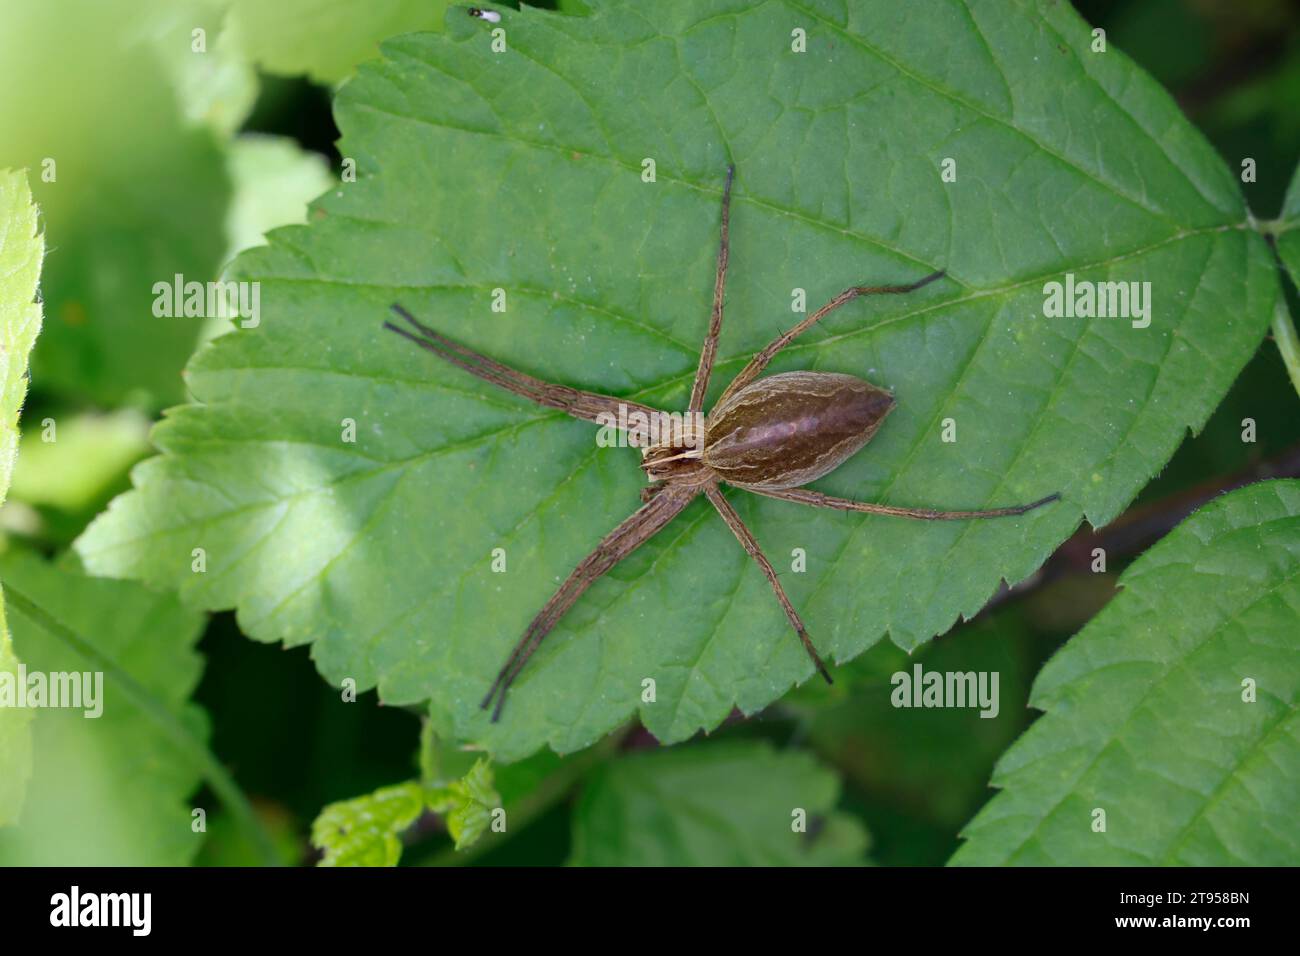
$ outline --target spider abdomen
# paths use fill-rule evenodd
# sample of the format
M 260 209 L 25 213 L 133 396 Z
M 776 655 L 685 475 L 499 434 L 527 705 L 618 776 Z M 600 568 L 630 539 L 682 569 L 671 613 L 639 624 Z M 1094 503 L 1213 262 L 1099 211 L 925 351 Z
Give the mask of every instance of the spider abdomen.
M 770 490 L 790 489 L 811 482 L 835 469 L 869 441 L 895 403 L 889 392 L 847 374 L 797 371 L 757 379 L 720 403 L 708 417 L 702 461 L 725 481 L 737 487 Z

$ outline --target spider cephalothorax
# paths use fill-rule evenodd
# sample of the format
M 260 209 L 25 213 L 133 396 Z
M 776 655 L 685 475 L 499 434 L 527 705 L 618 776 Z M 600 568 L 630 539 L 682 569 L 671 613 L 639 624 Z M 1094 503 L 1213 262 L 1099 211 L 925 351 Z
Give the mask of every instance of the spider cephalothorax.
M 954 520 L 1019 515 L 1057 498 L 1054 494 L 1027 505 L 986 510 L 942 511 L 881 505 L 828 496 L 800 487 L 831 472 L 870 441 L 895 403 L 890 393 L 854 376 L 838 373 L 798 371 L 758 378 L 779 351 L 831 311 L 860 295 L 909 293 L 944 276 L 940 270 L 908 285 L 852 286 L 758 352 L 725 390 L 706 419 L 703 406 L 721 329 L 728 254 L 729 204 L 734 170 L 729 167 L 723 192 L 720 242 L 711 319 L 685 415 L 672 415 L 641 404 L 539 380 L 462 346 L 418 321 L 398 304 L 392 308 L 411 328 L 387 322 L 385 326 L 475 376 L 546 407 L 560 409 L 577 418 L 606 425 L 617 421 L 631 444 L 642 448 L 642 467 L 651 483 L 642 493 L 643 506 L 611 531 L 577 567 L 530 623 L 482 702 L 485 709 L 497 698 L 491 719 L 498 720 L 507 690 L 546 635 L 592 583 L 667 524 L 697 496 L 704 493 L 763 572 L 816 669 L 830 683 L 830 677 L 799 616 L 754 537 L 719 488 L 724 483 L 768 497 L 834 509 L 935 520 Z

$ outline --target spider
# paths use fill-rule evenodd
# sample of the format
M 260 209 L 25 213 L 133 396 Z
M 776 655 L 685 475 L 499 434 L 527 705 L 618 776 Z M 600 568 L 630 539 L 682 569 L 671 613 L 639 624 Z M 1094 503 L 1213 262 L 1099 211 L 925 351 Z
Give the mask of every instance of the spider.
M 768 580 L 776 598 L 819 674 L 830 684 L 831 677 L 772 566 L 748 527 L 719 489 L 723 483 L 771 498 L 825 508 L 928 520 L 957 520 L 1019 515 L 1058 499 L 1055 493 L 1030 504 L 986 510 L 943 511 L 882 505 L 835 497 L 801 487 L 831 472 L 871 440 L 896 401 L 888 392 L 852 375 L 824 372 L 796 371 L 758 377 L 784 347 L 835 309 L 863 295 L 910 293 L 946 275 L 942 269 L 907 285 L 851 286 L 757 352 L 729 385 L 706 417 L 702 411 L 720 336 L 729 252 L 729 212 L 734 166 L 728 166 L 723 190 L 719 246 L 710 324 L 702 346 L 683 427 L 661 429 L 657 441 L 626 427 L 628 443 L 642 447 L 642 468 L 651 484 L 641 491 L 642 506 L 613 529 L 575 569 L 533 619 L 507 659 L 480 705 L 485 710 L 496 700 L 491 720 L 499 721 L 507 692 L 543 639 L 589 587 L 635 549 L 662 529 L 698 495 L 705 495 Z M 546 408 L 560 409 L 575 418 L 604 424 L 630 421 L 639 413 L 642 421 L 669 421 L 672 417 L 649 406 L 540 380 L 465 347 L 420 322 L 397 302 L 391 308 L 410 328 L 385 321 L 384 326 L 470 374 Z M 703 436 L 689 422 L 703 421 Z

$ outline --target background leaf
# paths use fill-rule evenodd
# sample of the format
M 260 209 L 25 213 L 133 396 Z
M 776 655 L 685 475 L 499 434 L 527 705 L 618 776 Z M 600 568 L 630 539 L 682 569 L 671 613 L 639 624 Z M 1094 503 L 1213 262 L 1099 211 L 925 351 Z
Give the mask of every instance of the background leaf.
M 1300 165 L 1298 165 L 1287 192 L 1281 215 L 1275 229 L 1277 237 L 1276 243 L 1279 255 L 1288 269 L 1293 280 L 1300 288 Z
M 326 806 L 312 826 L 312 843 L 324 852 L 320 866 L 396 866 L 401 854 L 400 834 L 423 813 L 425 792 L 421 783 L 413 781 L 382 788 L 373 793 Z
M 232 259 L 239 251 L 263 244 L 265 234 L 278 227 L 306 222 L 308 203 L 334 183 L 324 158 L 301 149 L 289 138 L 265 136 L 243 136 L 232 143 L 229 155 L 229 170 L 234 189 L 226 227 L 229 247 L 225 258 Z
M 397 34 L 439 29 L 449 0 L 370 0 L 362 4 L 349 0 L 279 0 L 271 5 L 257 0 L 232 0 L 223 44 L 231 44 L 267 72 L 287 75 L 306 74 L 317 82 L 334 83 L 347 78 L 359 63 L 378 55 L 379 42 Z
M 1300 605 L 1300 481 L 1259 483 L 1224 496 L 1198 512 L 1124 571 L 1121 594 L 1044 668 L 1034 685 L 1030 705 L 1047 712 L 999 762 L 992 783 L 1003 790 L 964 830 L 967 842 L 952 861 L 959 864 L 1098 865 L 1295 865 L 1300 854 L 1300 660 L 1296 626 Z M 1092 832 L 1094 808 L 1106 810 L 1106 832 Z M 1247 678 L 1256 685 L 1257 700 L 1246 702 L 1243 686 Z
M 27 389 L 28 356 L 39 332 L 42 314 L 36 293 L 45 243 L 37 228 L 37 214 L 24 173 L 0 168 L 0 505 L 4 502 L 11 482 L 19 438 L 18 419 Z M 31 770 L 31 711 L 0 707 L 0 826 L 10 823 L 17 817 Z M 7 626 L 2 594 L 0 590 L 0 673 L 17 674 L 18 663 Z
M 260 640 L 307 644 L 329 682 L 351 677 L 397 705 L 427 700 L 440 738 L 481 742 L 507 761 L 547 743 L 564 752 L 587 745 L 634 713 L 664 742 L 716 726 L 736 706 L 753 713 L 812 672 L 759 571 L 700 502 L 589 592 L 544 644 L 513 692 L 502 723 L 491 726 L 476 704 L 523 627 L 576 562 L 637 503 L 636 452 L 595 448 L 594 429 L 491 391 L 379 329 L 394 299 L 470 345 L 543 377 L 676 408 L 684 406 L 708 312 L 722 176 L 729 159 L 738 164 L 728 308 L 713 396 L 753 352 L 791 322 L 791 290 L 806 289 L 810 309 L 852 283 L 912 280 L 943 266 L 950 278 L 909 297 L 857 302 L 836 313 L 773 366 L 853 372 L 896 390 L 900 405 L 869 448 L 819 484 L 829 493 L 942 508 L 1011 504 L 1060 490 L 1065 501 L 1017 520 L 924 523 L 830 513 L 737 495 L 732 498 L 779 568 L 803 547 L 809 569 L 783 579 L 820 647 L 844 662 L 887 635 L 908 650 L 980 608 L 1002 581 L 1023 579 L 1087 516 L 1095 525 L 1111 520 L 1207 416 L 1261 339 L 1279 289 L 1265 242 L 1249 225 L 1234 177 L 1159 88 L 1116 51 L 1093 55 L 1089 30 L 1066 5 L 1017 3 L 1015 13 L 956 3 L 913 21 L 895 3 L 856 3 L 849 14 L 793 2 L 705 3 L 660 3 L 651 22 L 633 4 L 605 3 L 579 19 L 530 10 L 503 14 L 508 50 L 494 54 L 484 22 L 450 16 L 447 35 L 396 39 L 338 95 L 343 153 L 357 157 L 363 177 L 317 202 L 310 227 L 282 232 L 235 264 L 236 276 L 261 283 L 264 322 L 202 350 L 188 369 L 197 403 L 175 411 L 152 436 L 164 455 L 136 468 L 135 486 L 82 536 L 78 549 L 95 572 L 145 578 L 204 608 L 237 608 L 242 630 Z M 1121 319 L 1044 319 L 1043 284 L 1069 272 L 1091 280 L 1153 281 L 1154 318 L 1146 330 Z M 190 549 L 207 548 L 210 573 L 189 573 Z M 492 548 L 507 550 L 508 573 L 491 573 Z M 793 29 L 807 30 L 808 52 L 790 52 Z M 956 183 L 939 179 L 945 157 L 958 160 Z M 491 311 L 492 289 L 507 289 L 507 312 Z M 642 182 L 643 159 L 656 159 L 656 181 Z M 357 422 L 357 442 L 342 442 L 344 420 Z M 958 441 L 941 441 L 944 420 L 957 423 Z M 644 679 L 656 680 L 655 702 L 641 702 Z
M 1300 291 L 1300 165 L 1298 165 L 1285 198 L 1281 217 L 1273 226 L 1273 236 L 1278 256 L 1283 265 L 1287 269 L 1296 288 Z M 1287 368 L 1295 392 L 1300 395 L 1300 338 L 1285 298 L 1279 296 L 1272 326 L 1274 340 Z
M 865 832 L 853 818 L 835 811 L 840 785 L 834 774 L 818 765 L 810 755 L 795 751 L 778 752 L 763 742 L 698 744 L 625 756 L 596 770 L 574 811 L 572 864 L 591 866 L 750 866 L 852 865 L 863 863 L 868 840 Z M 798 833 L 792 829 L 795 809 L 803 810 L 808 829 Z
M 183 865 L 193 858 L 204 836 L 192 831 L 189 798 L 198 788 L 200 775 L 189 755 L 124 693 L 111 674 L 103 674 L 101 717 L 88 718 L 78 709 L 36 708 L 33 721 L 35 764 L 27 800 L 16 826 L 0 830 L 0 865 Z M 54 565 L 20 549 L 0 554 L 0 574 L 12 596 L 9 616 L 17 651 L 30 672 L 93 672 L 100 668 L 12 604 L 13 595 L 18 592 L 81 636 L 153 696 L 196 737 L 207 738 L 203 712 L 188 702 L 203 667 L 194 648 L 202 628 L 202 615 L 182 608 L 173 596 L 161 596 L 133 583 L 86 577 L 70 558 Z
M 130 467 L 150 453 L 148 435 L 151 421 L 136 408 L 127 408 L 109 413 L 89 412 L 53 415 L 29 408 L 29 428 L 21 438 L 8 509 L 2 514 L 9 527 L 20 526 L 29 517 L 46 542 L 65 548 L 114 496 L 130 485 L 127 477 Z
M 223 137 L 232 135 L 250 115 L 258 94 L 258 78 L 252 65 L 234 43 L 217 43 L 230 0 L 135 0 L 131 7 L 131 26 L 136 36 L 148 41 L 168 72 L 185 120 L 192 124 L 205 123 Z M 196 30 L 203 30 L 202 51 L 195 50 Z
M 988 779 L 996 759 L 1031 722 L 1027 704 L 1030 682 L 1044 652 L 1031 637 L 1014 608 L 962 626 L 911 655 L 882 643 L 839 672 L 835 686 L 823 694 L 812 682 L 786 698 L 781 709 L 796 714 L 808 748 L 838 771 L 864 800 L 863 814 L 874 836 L 873 859 L 879 863 L 942 865 L 956 848 L 955 834 L 988 798 Z M 895 674 L 912 675 L 917 664 L 926 672 L 997 674 L 997 713 L 981 717 L 981 707 L 901 708 L 894 705 Z M 908 840 L 899 840 L 899 817 L 908 818 Z M 859 665 L 876 664 L 875 673 L 857 672 Z
M 33 189 L 51 242 L 42 282 L 48 321 L 33 358 L 33 378 L 41 388 L 108 405 L 127 399 L 154 406 L 180 400 L 184 394 L 179 372 L 198 339 L 199 324 L 194 318 L 159 319 L 152 314 L 153 284 L 179 273 L 202 282 L 214 277 L 224 245 L 220 227 L 229 193 L 221 150 L 210 125 L 187 122 L 183 104 L 172 85 L 176 56 L 191 56 L 189 30 L 165 32 L 164 37 L 187 52 L 160 51 L 135 5 L 125 0 L 27 0 L 7 7 L 5 29 L 0 32 L 0 164 L 31 168 Z

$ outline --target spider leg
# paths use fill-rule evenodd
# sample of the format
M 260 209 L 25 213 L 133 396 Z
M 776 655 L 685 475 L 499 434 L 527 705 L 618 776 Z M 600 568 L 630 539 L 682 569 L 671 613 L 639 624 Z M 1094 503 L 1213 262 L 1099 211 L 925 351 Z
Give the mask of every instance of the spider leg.
M 695 489 L 683 490 L 673 489 L 658 493 L 610 532 L 588 556 L 582 560 L 532 621 L 504 664 L 480 706 L 484 710 L 497 698 L 492 717 L 494 723 L 499 720 L 507 691 L 542 641 L 567 611 L 592 584 L 643 543 L 659 531 L 699 493 Z
M 663 413 L 636 402 L 576 389 L 535 378 L 501 363 L 458 343 L 423 324 L 396 302 L 391 308 L 393 312 L 412 327 L 408 328 L 386 321 L 384 327 L 411 341 L 449 363 L 481 379 L 544 407 L 558 409 L 578 419 L 627 428 L 624 424 L 637 412 L 645 416 L 645 423 L 663 419 Z M 633 440 L 631 444 L 643 444 L 645 441 Z
M 834 682 L 813 644 L 800 617 L 785 593 L 773 567 L 761 550 L 756 540 L 739 515 L 726 499 L 715 483 L 705 488 L 705 494 L 728 525 L 746 551 L 754 558 L 769 581 L 781 606 L 817 670 L 829 685 Z
M 1060 495 L 1055 493 L 1029 504 L 995 509 L 947 511 L 928 509 L 899 507 L 868 503 L 830 496 L 818 492 L 800 488 L 781 490 L 762 490 L 754 488 L 746 488 L 751 492 L 775 499 L 791 501 L 814 506 L 849 511 L 931 520 L 957 520 L 1019 515 L 1059 499 Z
M 702 411 L 716 353 L 723 317 L 723 303 L 726 275 L 729 258 L 729 209 L 734 170 L 734 165 L 728 165 L 723 195 L 721 215 L 720 244 L 717 259 L 714 294 L 710 325 L 701 352 L 696 375 L 693 384 L 687 412 L 698 412 Z
M 776 338 L 767 346 L 756 354 L 729 385 L 719 400 L 719 404 L 755 379 L 785 346 L 832 311 L 857 297 L 876 294 L 902 294 L 914 291 L 944 276 L 945 272 L 941 269 L 913 283 L 905 285 L 863 286 L 851 287 L 837 295 L 825 305 Z

